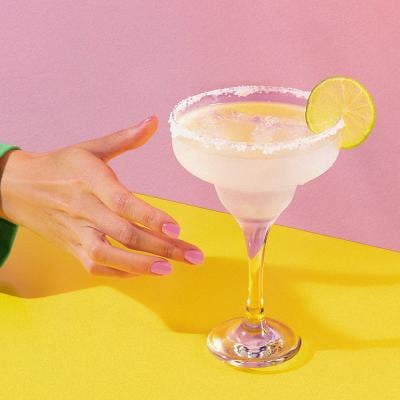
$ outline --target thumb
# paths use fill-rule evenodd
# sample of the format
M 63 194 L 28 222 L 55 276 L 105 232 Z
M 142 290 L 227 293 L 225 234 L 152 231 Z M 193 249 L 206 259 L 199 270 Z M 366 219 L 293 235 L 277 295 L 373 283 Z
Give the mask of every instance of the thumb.
M 158 126 L 158 121 L 156 116 L 151 116 L 137 125 L 99 138 L 81 143 L 76 146 L 77 147 L 87 150 L 102 160 L 107 161 L 126 151 L 137 148 L 146 143 L 155 132 Z

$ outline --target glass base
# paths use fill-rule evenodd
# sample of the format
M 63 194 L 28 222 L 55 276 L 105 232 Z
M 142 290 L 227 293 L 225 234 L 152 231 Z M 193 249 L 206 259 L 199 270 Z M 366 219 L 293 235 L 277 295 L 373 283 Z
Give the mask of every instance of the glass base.
M 250 324 L 242 318 L 236 318 L 225 322 L 214 328 L 210 333 L 207 340 L 207 344 L 210 351 L 219 359 L 238 367 L 254 368 L 265 367 L 281 363 L 291 358 L 299 351 L 301 344 L 301 339 L 289 328 L 280 322 L 270 319 L 266 319 L 262 323 L 255 325 Z

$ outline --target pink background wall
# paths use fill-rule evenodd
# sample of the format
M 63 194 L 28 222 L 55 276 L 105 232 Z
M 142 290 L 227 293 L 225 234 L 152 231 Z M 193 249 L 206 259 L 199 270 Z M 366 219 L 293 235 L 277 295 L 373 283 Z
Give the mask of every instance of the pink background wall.
M 192 177 L 177 164 L 172 153 L 167 122 L 169 112 L 178 99 L 209 89 L 247 83 L 285 85 L 308 89 L 326 76 L 342 74 L 357 78 L 370 89 L 376 102 L 378 113 L 375 131 L 365 144 L 357 150 L 342 153 L 335 167 L 319 179 L 300 189 L 292 205 L 278 221 L 283 224 L 400 251 L 400 216 L 399 212 L 400 178 L 400 136 L 398 131 L 400 108 L 399 6 L 397 1 L 294 1 L 214 1 L 183 0 L 107 1 L 2 0 L 1 5 L 0 44 L 0 141 L 19 144 L 27 150 L 40 151 L 66 145 L 125 127 L 153 113 L 160 117 L 160 131 L 145 148 L 121 157 L 113 163 L 121 178 L 132 190 L 216 209 L 221 209 L 212 187 Z

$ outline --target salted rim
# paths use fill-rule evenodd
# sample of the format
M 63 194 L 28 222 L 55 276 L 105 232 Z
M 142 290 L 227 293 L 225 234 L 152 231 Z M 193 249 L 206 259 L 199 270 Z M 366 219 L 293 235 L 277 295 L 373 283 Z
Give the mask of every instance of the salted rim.
M 286 150 L 293 150 L 306 147 L 332 136 L 336 135 L 339 130 L 345 126 L 345 122 L 341 119 L 333 126 L 322 132 L 317 134 L 280 142 L 268 143 L 263 143 L 237 142 L 226 139 L 209 137 L 185 128 L 177 121 L 177 113 L 183 111 L 188 107 L 198 102 L 206 96 L 234 95 L 238 97 L 245 97 L 252 94 L 263 93 L 274 93 L 289 94 L 299 98 L 308 99 L 310 92 L 294 88 L 256 85 L 243 85 L 238 86 L 208 91 L 187 98 L 180 101 L 173 109 L 169 117 L 170 128 L 172 137 L 182 137 L 194 140 L 202 144 L 206 147 L 213 147 L 217 150 L 231 149 L 239 152 L 256 151 L 261 151 L 264 155 L 269 155 Z

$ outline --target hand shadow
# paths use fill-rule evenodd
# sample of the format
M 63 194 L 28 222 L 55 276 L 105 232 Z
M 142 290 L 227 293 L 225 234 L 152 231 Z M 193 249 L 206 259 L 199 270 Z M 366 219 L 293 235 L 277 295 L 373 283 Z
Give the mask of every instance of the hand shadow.
M 24 298 L 44 297 L 99 286 L 111 287 L 138 301 L 160 316 L 168 328 L 176 332 L 206 334 L 212 327 L 225 320 L 243 314 L 247 291 L 247 267 L 245 261 L 225 258 L 208 258 L 203 266 L 198 267 L 176 264 L 174 273 L 167 277 L 141 277 L 129 279 L 103 278 L 95 278 L 86 273 L 76 260 L 32 233 L 25 231 L 24 249 L 18 241 L 12 255 L 7 263 L 0 271 L 0 289 L 3 293 Z M 362 327 L 377 324 L 366 308 L 365 314 L 355 316 L 359 322 L 358 330 L 340 329 L 333 327 L 329 318 L 323 313 L 317 313 L 312 306 L 307 292 L 302 285 L 321 285 L 328 290 L 336 290 L 344 285 L 348 286 L 349 296 L 354 288 L 366 288 L 381 285 L 396 285 L 400 283 L 400 274 L 368 274 L 321 271 L 299 265 L 270 265 L 267 260 L 265 286 L 266 308 L 269 316 L 283 321 L 301 334 L 307 354 L 302 363 L 307 362 L 317 351 L 334 349 L 351 350 L 378 347 L 400 347 L 400 337 L 375 337 L 366 339 Z M 337 318 L 342 311 L 338 305 Z

